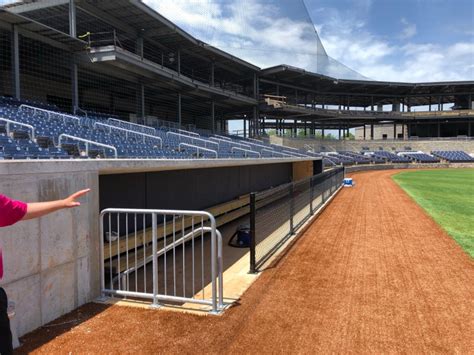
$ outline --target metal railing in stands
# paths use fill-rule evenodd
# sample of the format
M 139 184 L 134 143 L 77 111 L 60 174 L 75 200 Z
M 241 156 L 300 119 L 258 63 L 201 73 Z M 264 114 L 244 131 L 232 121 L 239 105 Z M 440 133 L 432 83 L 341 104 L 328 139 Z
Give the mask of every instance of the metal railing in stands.
M 120 127 L 115 126 L 106 124 L 99 122 L 95 122 L 93 126 L 93 128 L 97 128 L 97 126 L 104 127 L 109 129 L 109 134 L 113 130 L 124 132 L 127 140 L 129 138 L 129 134 L 133 134 L 133 135 L 142 137 L 143 139 L 143 143 L 147 142 L 146 141 L 146 138 L 157 140 L 160 142 L 160 148 L 161 150 L 163 146 L 163 142 L 162 138 L 157 136 L 131 130 Z
M 61 149 L 62 148 L 64 139 L 69 139 L 85 143 L 86 152 L 86 156 L 90 155 L 89 154 L 89 146 L 92 145 L 105 148 L 110 149 L 114 152 L 115 159 L 119 158 L 118 157 L 118 152 L 116 148 L 116 147 L 98 142 L 93 141 L 78 137 L 66 134 L 61 134 L 58 139 L 58 145 Z
M 274 150 L 272 149 L 275 149 L 270 146 L 260 144 L 249 142 L 246 143 L 249 144 L 251 146 L 257 147 L 265 149 Z
M 294 155 L 287 154 L 280 152 L 279 152 L 272 150 L 267 149 L 263 149 L 261 152 L 261 153 L 265 153 L 264 152 L 272 154 L 272 158 L 275 155 L 277 155 L 285 157 L 294 157 Z
M 262 141 L 257 139 L 251 138 L 244 138 L 247 140 L 253 142 L 259 143 L 263 143 Z
M 188 139 L 192 141 L 190 142 L 194 145 L 195 141 L 200 142 L 202 142 L 206 148 L 208 147 L 207 144 L 214 145 L 215 148 L 217 145 L 217 151 L 219 148 L 219 143 L 208 140 L 202 139 L 203 138 L 198 138 L 187 135 L 182 134 L 170 131 L 166 133 L 166 135 L 167 137 L 172 136 L 176 136 L 181 139 L 182 138 Z
M 223 292 L 223 257 L 222 238 L 213 215 L 204 211 L 166 210 L 122 209 L 105 209 L 100 214 L 100 257 L 101 293 L 103 298 L 116 296 L 128 298 L 151 300 L 154 308 L 166 303 L 174 305 L 196 304 L 210 306 L 211 314 L 217 314 L 224 309 Z
M 301 157 L 310 157 L 309 155 L 305 154 L 299 153 L 292 151 L 283 150 L 282 152 L 288 154 L 290 154 L 294 156 Z
M 125 121 L 113 118 L 108 118 L 107 121 L 110 122 L 115 122 L 123 126 L 125 125 L 129 127 L 136 127 L 137 129 L 139 128 L 144 130 L 148 130 L 152 134 L 156 134 L 156 129 L 152 127 L 148 126 Z
M 232 154 L 233 153 L 236 151 L 240 151 L 245 153 L 250 153 L 258 155 L 259 158 L 261 158 L 261 153 L 256 151 L 245 149 L 240 148 L 236 147 L 232 147 L 231 150 Z M 248 156 L 247 154 L 245 155 Z
M 184 147 L 193 148 L 197 150 L 197 154 L 199 155 L 199 152 L 202 151 L 214 153 L 217 160 L 218 156 L 218 152 L 215 150 L 210 149 L 186 143 L 180 143 L 179 145 L 179 149 L 181 152 L 181 149 L 184 145 Z
M 233 141 L 230 137 L 222 136 L 217 134 L 213 134 L 213 137 L 210 138 L 216 137 L 215 138 L 228 141 L 233 142 Z
M 246 149 L 247 149 L 251 150 L 251 146 L 243 143 L 233 142 L 235 141 L 230 141 L 218 138 L 212 137 L 210 137 L 209 140 L 214 141 L 214 140 L 218 142 L 222 142 L 223 144 L 227 144 L 232 146 L 243 147 Z
M 190 136 L 197 137 L 199 138 L 200 136 L 201 135 L 195 132 L 192 132 L 180 129 L 176 129 L 177 133 L 179 133 Z
M 6 122 L 6 130 L 8 135 L 10 135 L 10 125 L 12 125 L 12 124 L 27 128 L 31 130 L 31 140 L 35 140 L 35 127 L 31 125 L 23 123 L 8 119 L 4 118 L 0 118 L 0 122 Z
M 31 110 L 33 111 L 33 115 L 35 115 L 39 112 L 45 113 L 47 115 L 48 119 L 50 119 L 55 116 L 59 116 L 63 119 L 64 123 L 68 120 L 72 120 L 78 123 L 79 125 L 81 122 L 81 118 L 67 114 L 50 110 L 40 108 L 24 104 L 23 104 L 19 106 L 19 111 L 27 110 Z

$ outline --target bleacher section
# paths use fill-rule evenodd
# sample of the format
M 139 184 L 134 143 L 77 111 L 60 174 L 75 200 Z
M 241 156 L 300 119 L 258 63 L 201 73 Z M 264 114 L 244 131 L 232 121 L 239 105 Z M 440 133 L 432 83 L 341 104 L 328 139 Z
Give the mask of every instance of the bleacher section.
M 449 162 L 474 162 L 474 158 L 472 157 L 468 154 L 462 151 L 433 151 L 432 154 L 437 157 L 441 159 L 445 160 Z
M 0 150 L 2 159 L 75 158 L 111 158 L 172 159 L 192 159 L 201 158 L 208 159 L 219 158 L 224 159 L 247 158 L 306 158 L 316 156 L 305 152 L 268 144 L 257 140 L 233 138 L 219 135 L 203 135 L 185 130 L 165 128 L 159 129 L 100 116 L 77 116 L 64 113 L 53 107 L 27 102 L 19 102 L 9 99 L 0 99 Z
M 72 115 L 60 111 L 57 107 L 36 102 L 20 101 L 0 97 L 0 160 L 11 159 L 30 159 L 111 158 L 140 159 L 227 159 L 260 158 L 266 159 L 279 158 L 302 158 L 315 157 L 322 158 L 325 167 L 393 163 L 438 163 L 441 159 L 451 162 L 473 162 L 474 158 L 462 151 L 433 151 L 431 155 L 420 152 L 407 151 L 395 154 L 391 152 L 381 150 L 373 152 L 364 151 L 359 153 L 350 151 L 328 152 L 321 153 L 266 143 L 260 140 L 241 137 L 199 133 L 170 127 L 151 127 L 128 122 L 97 113 L 90 113 L 86 116 Z
M 404 154 L 402 155 L 408 158 L 412 161 L 419 163 L 439 163 L 440 161 L 439 159 L 433 156 L 420 152 L 406 152 L 401 154 Z
M 373 153 L 373 156 L 376 157 L 386 160 L 387 162 L 396 163 L 409 163 L 411 160 L 407 157 L 391 153 L 392 152 L 382 151 L 377 151 Z

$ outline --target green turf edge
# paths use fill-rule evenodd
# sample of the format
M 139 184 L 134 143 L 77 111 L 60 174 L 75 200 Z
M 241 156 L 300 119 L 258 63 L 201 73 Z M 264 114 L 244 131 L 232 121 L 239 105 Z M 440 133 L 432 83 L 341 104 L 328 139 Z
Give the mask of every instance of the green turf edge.
M 420 206 L 474 259 L 474 169 L 441 169 L 439 170 L 423 170 L 402 172 L 392 176 L 393 180 Z

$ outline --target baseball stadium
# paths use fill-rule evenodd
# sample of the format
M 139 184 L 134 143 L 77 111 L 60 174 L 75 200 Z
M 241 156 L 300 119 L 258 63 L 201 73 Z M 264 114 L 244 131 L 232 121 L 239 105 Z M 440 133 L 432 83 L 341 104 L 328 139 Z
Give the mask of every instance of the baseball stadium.
M 0 353 L 371 353 L 472 353 L 474 342 L 474 81 L 395 82 L 371 80 L 329 56 L 303 1 L 292 1 L 287 15 L 299 19 L 311 60 L 305 68 L 293 65 L 290 55 L 274 55 L 279 62 L 252 62 L 246 46 L 225 47 L 204 25 L 194 33 L 177 21 L 144 0 L 25 0 L 0 2 L 0 227 L 0 266 Z M 265 2 L 261 9 L 276 13 L 279 2 Z M 244 0 L 236 11 L 244 16 L 252 1 Z M 17 218 L 7 209 L 10 205 L 25 209 Z M 262 46 L 254 57 L 266 58 L 270 53 Z M 263 42 L 276 41 L 262 28 Z M 200 1 L 189 1 L 198 15 Z M 285 29 L 285 21 L 273 20 Z

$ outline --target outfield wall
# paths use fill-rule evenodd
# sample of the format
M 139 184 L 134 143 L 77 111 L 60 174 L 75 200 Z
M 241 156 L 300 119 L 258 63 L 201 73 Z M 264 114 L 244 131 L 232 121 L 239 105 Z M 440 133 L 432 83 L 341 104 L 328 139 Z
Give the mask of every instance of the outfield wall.
M 425 164 L 385 164 L 363 165 L 357 165 L 344 168 L 347 173 L 362 171 L 390 170 L 395 169 L 439 169 L 470 168 L 474 168 L 474 163 L 447 163 Z
M 302 149 L 306 149 L 308 145 L 317 152 L 324 151 L 361 151 L 367 148 L 371 151 L 378 151 L 382 146 L 384 150 L 392 151 L 394 147 L 396 151 L 402 151 L 409 147 L 415 151 L 430 152 L 434 150 L 459 150 L 464 151 L 470 154 L 474 154 L 474 140 L 421 140 L 399 140 L 380 140 L 374 141 L 368 140 L 364 141 L 348 140 L 321 140 L 300 138 L 294 139 L 294 138 L 271 136 L 270 139 L 271 143 Z
M 150 160 L 26 161 L 0 161 L 0 192 L 13 198 L 30 202 L 61 199 L 78 190 L 89 186 L 93 191 L 81 200 L 81 208 L 61 211 L 39 219 L 23 222 L 11 227 L 0 229 L 0 244 L 3 250 L 5 274 L 0 286 L 5 288 L 11 300 L 16 303 L 16 325 L 20 336 L 49 322 L 98 297 L 100 292 L 99 253 L 99 217 L 100 207 L 171 208 L 203 208 L 252 191 L 264 189 L 294 180 L 296 170 L 300 175 L 301 165 L 307 165 L 305 171 L 309 171 L 316 160 L 286 159 L 247 159 L 243 160 L 208 160 L 154 161 Z M 136 196 L 140 196 L 145 199 L 141 202 Z

